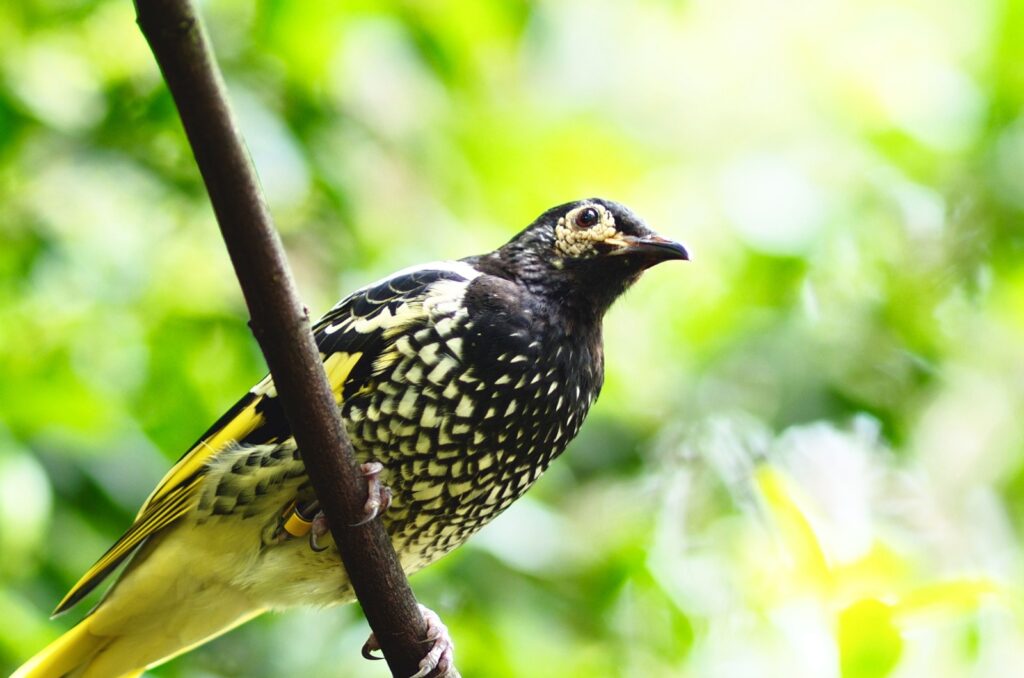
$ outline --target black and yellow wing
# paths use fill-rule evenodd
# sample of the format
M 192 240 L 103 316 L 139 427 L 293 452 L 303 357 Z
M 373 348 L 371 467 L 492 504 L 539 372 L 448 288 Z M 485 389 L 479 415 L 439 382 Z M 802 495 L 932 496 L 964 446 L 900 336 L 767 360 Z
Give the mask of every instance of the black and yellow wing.
M 67 611 L 94 589 L 148 538 L 174 522 L 194 508 L 209 462 L 218 453 L 236 445 L 254 445 L 286 440 L 291 434 L 269 375 L 250 391 L 208 429 L 166 474 L 141 508 L 134 522 L 116 543 L 84 574 L 55 609 L 54 615 Z M 441 281 L 466 282 L 476 274 L 469 266 L 454 261 L 405 270 L 359 290 L 340 302 L 314 325 L 313 331 L 324 362 L 329 381 L 340 404 L 346 391 L 352 393 L 367 384 L 377 358 L 388 351 L 396 336 L 407 326 L 425 322 L 424 301 L 428 299 L 433 285 Z

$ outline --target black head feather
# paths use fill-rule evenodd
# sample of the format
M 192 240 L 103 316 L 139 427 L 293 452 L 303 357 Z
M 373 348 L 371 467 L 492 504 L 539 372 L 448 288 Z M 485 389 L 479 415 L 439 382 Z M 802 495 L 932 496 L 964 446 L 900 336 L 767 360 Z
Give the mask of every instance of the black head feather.
M 599 320 L 611 303 L 636 281 L 644 270 L 663 261 L 689 258 L 682 246 L 659 236 L 625 205 L 599 198 L 592 198 L 563 204 L 549 209 L 506 244 L 489 255 L 471 258 L 471 262 L 483 271 L 514 280 L 531 292 L 566 310 Z

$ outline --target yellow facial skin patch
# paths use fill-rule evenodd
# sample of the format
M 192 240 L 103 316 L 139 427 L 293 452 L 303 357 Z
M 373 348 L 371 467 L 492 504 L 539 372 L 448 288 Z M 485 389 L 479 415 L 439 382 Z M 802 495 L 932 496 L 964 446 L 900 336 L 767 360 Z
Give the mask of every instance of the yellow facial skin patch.
M 555 228 L 555 247 L 562 256 L 579 258 L 590 256 L 596 253 L 595 244 L 608 242 L 621 236 L 616 227 L 614 217 L 609 210 L 599 204 L 586 204 L 575 209 L 559 219 Z M 588 208 L 598 212 L 599 218 L 596 224 L 589 228 L 581 228 L 577 225 L 577 217 Z

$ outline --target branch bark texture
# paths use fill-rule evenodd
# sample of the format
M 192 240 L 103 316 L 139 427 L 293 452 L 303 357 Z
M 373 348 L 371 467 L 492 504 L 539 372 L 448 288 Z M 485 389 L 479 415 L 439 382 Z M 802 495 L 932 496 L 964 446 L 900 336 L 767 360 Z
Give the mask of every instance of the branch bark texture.
M 358 527 L 349 527 L 361 517 L 367 491 L 365 480 L 358 472 L 351 444 L 346 434 L 313 337 L 307 312 L 302 304 L 253 167 L 228 104 L 224 84 L 199 15 L 190 0 L 136 0 L 137 21 L 154 54 L 176 104 L 250 312 L 251 327 L 261 347 L 320 505 L 328 519 L 352 585 L 394 677 L 413 676 L 426 650 L 424 621 L 387 535 L 379 519 Z

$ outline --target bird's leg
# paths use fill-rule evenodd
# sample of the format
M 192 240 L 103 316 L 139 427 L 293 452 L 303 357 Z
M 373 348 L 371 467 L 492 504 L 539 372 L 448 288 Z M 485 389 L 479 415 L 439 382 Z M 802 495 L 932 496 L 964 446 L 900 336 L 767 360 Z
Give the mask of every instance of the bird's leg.
M 424 678 L 431 675 L 445 676 L 454 663 L 454 644 L 447 628 L 436 613 L 419 603 L 419 608 L 426 624 L 426 636 L 423 642 L 431 645 L 430 649 L 419 663 L 419 671 L 410 678 Z M 381 648 L 375 636 L 372 632 L 362 648 L 362 654 L 366 659 L 377 660 L 384 658 L 371 654 Z
M 391 503 L 392 495 L 391 489 L 380 480 L 380 475 L 383 470 L 383 465 L 378 462 L 368 462 L 360 465 L 360 471 L 367 481 L 367 499 L 364 505 L 364 518 L 351 526 L 359 526 L 369 522 L 388 509 Z M 317 552 L 323 551 L 326 547 L 321 546 L 318 540 L 329 532 L 330 528 L 325 514 L 320 510 L 313 519 L 309 539 L 310 548 Z

